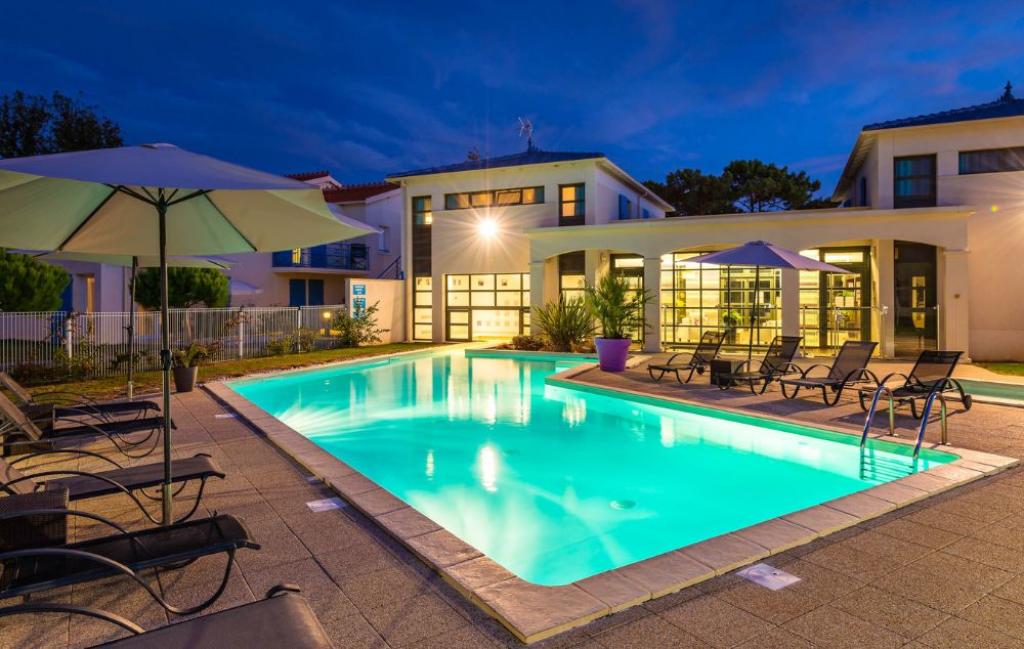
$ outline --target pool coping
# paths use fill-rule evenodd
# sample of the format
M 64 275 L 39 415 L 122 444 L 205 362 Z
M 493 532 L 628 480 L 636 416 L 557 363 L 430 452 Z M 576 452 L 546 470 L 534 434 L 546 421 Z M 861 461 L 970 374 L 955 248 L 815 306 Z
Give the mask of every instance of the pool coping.
M 562 586 L 537 586 L 520 578 L 287 425 L 235 392 L 223 380 L 205 384 L 205 389 L 264 434 L 268 440 L 345 499 L 435 570 L 442 579 L 527 644 L 539 641 L 613 613 L 680 590 L 932 496 L 1018 465 L 1018 459 L 946 446 L 940 450 L 959 456 L 950 463 L 649 558 Z M 742 410 L 592 383 L 577 378 L 597 365 L 586 363 L 546 377 L 550 384 L 571 388 L 577 385 L 612 394 L 629 394 L 671 406 L 672 402 L 745 414 Z M 809 425 L 783 418 L 758 415 L 763 418 L 846 434 L 860 433 L 832 426 Z M 908 440 L 885 437 L 892 444 L 913 444 Z M 423 352 L 419 350 L 384 357 L 396 357 Z M 343 363 L 373 362 L 376 357 Z M 292 371 L 266 373 L 267 377 Z

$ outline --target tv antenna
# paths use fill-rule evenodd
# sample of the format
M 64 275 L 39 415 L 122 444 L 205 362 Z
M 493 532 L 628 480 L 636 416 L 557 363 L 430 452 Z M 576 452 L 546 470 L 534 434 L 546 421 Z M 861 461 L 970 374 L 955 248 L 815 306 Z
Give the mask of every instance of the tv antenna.
M 534 128 L 532 123 L 528 118 L 520 117 L 518 119 L 520 127 L 519 128 L 519 137 L 526 137 L 528 146 L 528 151 L 533 151 L 532 136 Z

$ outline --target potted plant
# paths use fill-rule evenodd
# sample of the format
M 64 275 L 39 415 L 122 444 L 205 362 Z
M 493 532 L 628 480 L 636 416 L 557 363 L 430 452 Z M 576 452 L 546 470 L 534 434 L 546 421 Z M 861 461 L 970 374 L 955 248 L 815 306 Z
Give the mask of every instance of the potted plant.
M 619 372 L 624 370 L 630 346 L 632 342 L 630 332 L 637 329 L 643 325 L 642 313 L 643 307 L 652 299 L 646 290 L 634 292 L 625 280 L 609 274 L 602 278 L 596 287 L 587 287 L 587 304 L 592 314 L 599 324 L 602 335 L 594 339 L 601 370 L 611 372 Z
M 219 351 L 219 344 L 215 343 L 204 345 L 193 342 L 188 347 L 176 350 L 172 353 L 173 365 L 172 369 L 176 392 L 189 392 L 193 390 L 197 379 L 199 366 L 216 356 Z
M 736 343 L 738 329 L 741 322 L 741 314 L 735 310 L 730 310 L 724 314 L 722 318 L 725 329 L 726 337 L 726 343 L 731 345 Z

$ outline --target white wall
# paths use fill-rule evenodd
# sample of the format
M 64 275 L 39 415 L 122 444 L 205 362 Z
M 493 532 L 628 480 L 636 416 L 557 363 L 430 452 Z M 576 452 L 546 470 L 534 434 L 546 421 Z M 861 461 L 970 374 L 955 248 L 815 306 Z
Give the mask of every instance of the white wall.
M 380 335 L 381 343 L 401 342 L 405 340 L 405 301 L 404 280 L 369 279 L 351 278 L 345 281 L 345 290 L 348 297 L 347 303 L 352 314 L 358 299 L 365 299 L 365 307 L 378 304 L 377 320 L 378 326 L 386 331 Z M 359 293 L 358 287 L 362 287 L 363 292 Z

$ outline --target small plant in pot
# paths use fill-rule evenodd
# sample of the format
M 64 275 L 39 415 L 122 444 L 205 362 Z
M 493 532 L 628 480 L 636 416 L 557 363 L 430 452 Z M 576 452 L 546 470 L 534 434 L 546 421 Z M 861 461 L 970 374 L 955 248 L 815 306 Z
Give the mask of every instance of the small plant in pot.
M 600 367 L 603 371 L 620 372 L 624 370 L 630 346 L 632 342 L 630 332 L 639 329 L 643 324 L 642 314 L 643 308 L 652 299 L 646 290 L 635 292 L 624 279 L 609 275 L 602 278 L 596 287 L 587 287 L 587 304 L 594 318 L 598 321 L 601 334 L 595 341 Z
M 193 390 L 197 379 L 199 366 L 213 359 L 219 351 L 219 343 L 213 343 L 206 345 L 194 342 L 185 348 L 175 350 L 172 355 L 173 363 L 172 369 L 176 392 L 189 392 Z

